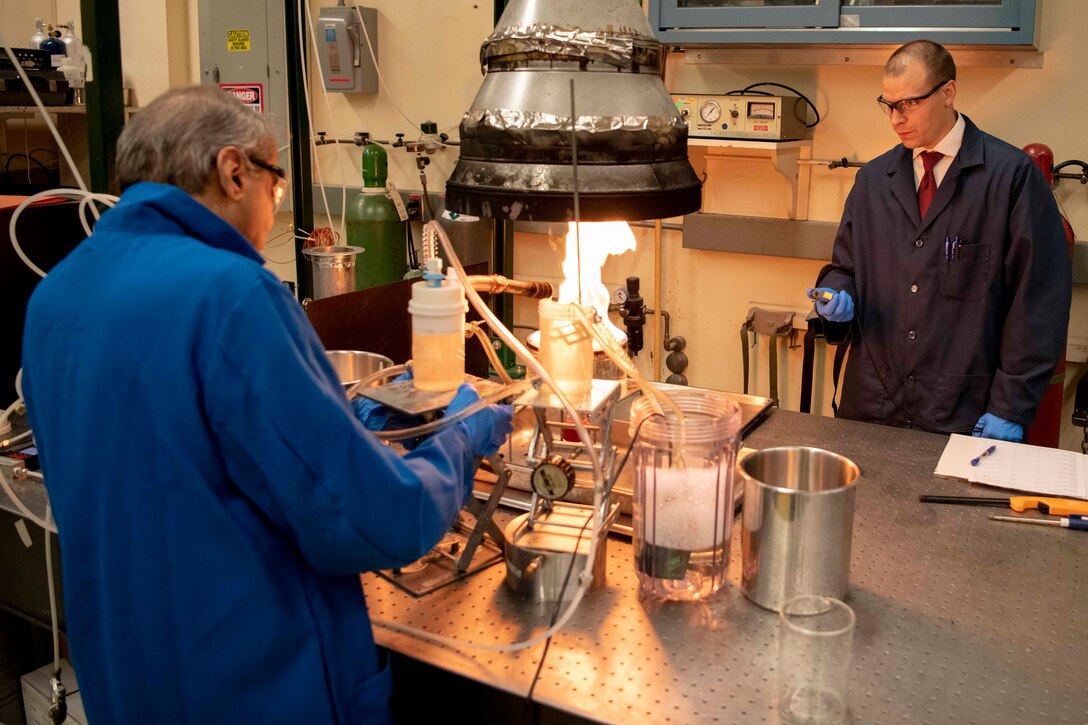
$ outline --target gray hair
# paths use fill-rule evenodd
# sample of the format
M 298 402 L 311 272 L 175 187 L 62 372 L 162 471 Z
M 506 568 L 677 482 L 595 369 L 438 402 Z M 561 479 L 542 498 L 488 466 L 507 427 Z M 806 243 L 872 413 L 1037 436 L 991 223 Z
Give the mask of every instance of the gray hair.
M 954 60 L 949 52 L 944 46 L 929 40 L 917 40 L 906 44 L 897 49 L 889 58 L 884 67 L 884 75 L 898 76 L 904 73 L 911 62 L 918 61 L 922 63 L 926 70 L 929 77 L 929 82 L 934 83 L 956 79 L 956 68 Z
M 173 185 L 191 194 L 202 193 L 208 185 L 218 151 L 227 146 L 235 146 L 248 156 L 268 156 L 276 149 L 275 127 L 267 117 L 248 108 L 231 95 L 213 86 L 192 86 L 167 91 L 133 116 L 120 135 L 117 145 L 117 172 L 121 190 L 144 180 Z

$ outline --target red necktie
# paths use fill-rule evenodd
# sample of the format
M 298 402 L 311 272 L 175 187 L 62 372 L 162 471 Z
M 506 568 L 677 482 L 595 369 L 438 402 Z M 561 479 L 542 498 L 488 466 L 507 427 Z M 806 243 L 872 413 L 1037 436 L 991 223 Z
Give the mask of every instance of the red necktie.
M 933 151 L 931 152 L 922 152 L 921 156 L 924 169 L 924 173 L 918 189 L 918 198 L 920 217 L 924 219 L 937 191 L 937 183 L 933 170 L 935 165 L 944 155 L 939 152 Z

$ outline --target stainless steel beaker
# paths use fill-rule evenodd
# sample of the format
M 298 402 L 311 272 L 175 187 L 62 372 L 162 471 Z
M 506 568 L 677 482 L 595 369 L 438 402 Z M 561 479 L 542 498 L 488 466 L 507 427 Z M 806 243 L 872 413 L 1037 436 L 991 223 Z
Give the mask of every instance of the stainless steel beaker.
M 354 291 L 356 278 L 355 271 L 356 257 L 363 249 L 347 246 L 323 246 L 303 249 L 303 253 L 312 263 L 313 275 L 314 299 L 320 299 Z
M 328 350 L 326 355 L 336 372 L 345 389 L 349 389 L 366 378 L 379 371 L 393 366 L 393 361 L 386 356 L 371 352 L 342 350 Z
M 799 595 L 821 595 L 842 599 L 848 591 L 856 481 L 860 474 L 857 465 L 845 457 L 822 449 L 803 447 L 779 447 L 755 452 L 743 459 L 738 467 L 744 490 L 742 522 L 742 589 L 748 598 L 760 606 L 777 611 L 789 600 Z

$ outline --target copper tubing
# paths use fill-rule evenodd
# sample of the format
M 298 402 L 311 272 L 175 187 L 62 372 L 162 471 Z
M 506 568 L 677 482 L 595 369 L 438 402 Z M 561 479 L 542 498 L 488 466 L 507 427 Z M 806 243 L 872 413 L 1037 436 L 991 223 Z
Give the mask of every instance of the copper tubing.
M 551 298 L 553 294 L 553 285 L 547 282 L 511 280 L 502 275 L 471 275 L 466 278 L 475 291 L 495 294 L 505 292 L 522 295 L 535 299 Z

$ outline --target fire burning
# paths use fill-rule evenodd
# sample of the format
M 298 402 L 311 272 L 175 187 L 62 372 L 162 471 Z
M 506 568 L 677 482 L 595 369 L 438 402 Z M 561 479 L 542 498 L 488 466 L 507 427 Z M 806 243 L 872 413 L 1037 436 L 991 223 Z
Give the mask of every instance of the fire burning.
M 583 306 L 591 305 L 604 321 L 609 330 L 618 341 L 626 338 L 625 334 L 608 319 L 609 292 L 601 280 L 601 272 L 607 257 L 635 250 L 636 246 L 634 234 L 627 222 L 581 222 L 581 252 L 579 256 L 578 231 L 576 223 L 570 221 L 566 241 L 566 255 L 562 265 L 564 280 L 559 288 L 558 301 L 562 303 L 579 303 Z

